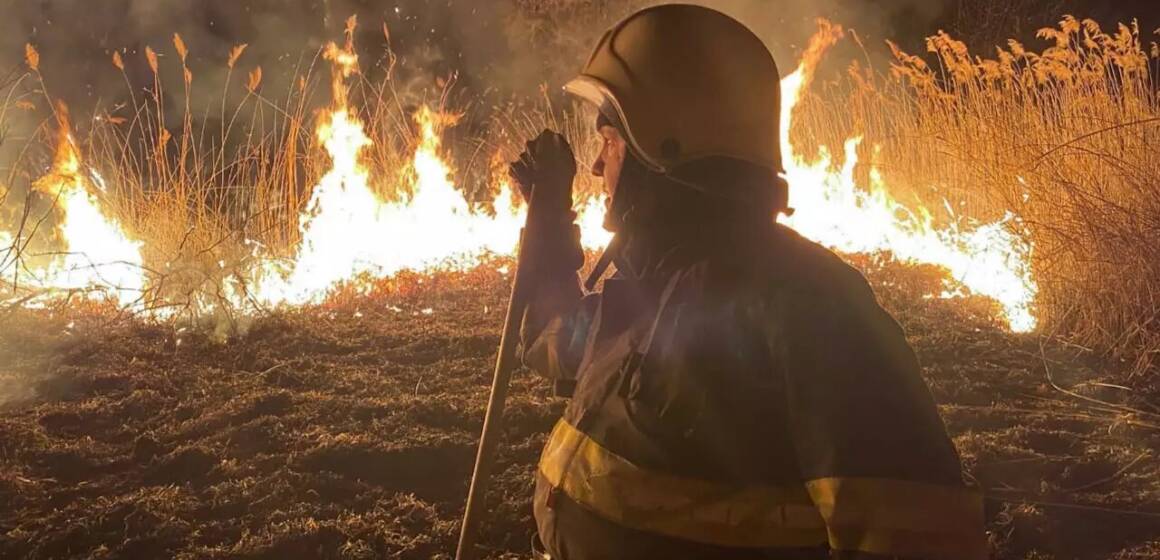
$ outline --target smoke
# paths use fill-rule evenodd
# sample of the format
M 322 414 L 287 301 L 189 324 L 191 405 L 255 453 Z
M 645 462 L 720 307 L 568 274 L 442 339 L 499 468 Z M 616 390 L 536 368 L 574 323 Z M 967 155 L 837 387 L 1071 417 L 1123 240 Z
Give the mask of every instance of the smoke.
M 239 64 L 247 69 L 262 66 L 266 91 L 283 90 L 327 41 L 340 39 L 346 17 L 356 14 L 361 22 L 356 41 L 363 58 L 363 68 L 373 74 L 379 71 L 374 63 L 384 61 L 387 42 L 381 26 L 385 24 L 405 78 L 458 76 L 461 82 L 481 90 L 533 87 L 540 81 L 544 20 L 522 10 L 517 0 L 430 2 L 423 0 L 398 0 L 392 3 L 351 0 L 105 0 L 6 0 L 5 18 L 0 21 L 0 68 L 20 68 L 26 42 L 39 49 L 48 93 L 71 104 L 90 109 L 97 104 L 114 105 L 152 85 L 152 78 L 143 53 L 147 46 L 159 53 L 163 78 L 175 78 L 173 85 L 180 86 L 180 67 L 172 41 L 178 33 L 190 50 L 189 66 L 207 97 L 220 97 L 226 60 L 232 47 L 244 43 L 249 45 Z M 129 84 L 110 62 L 114 50 L 124 57 Z
M 246 67 L 262 66 L 269 90 L 289 85 L 300 61 L 308 61 L 324 42 L 339 38 L 347 15 L 360 17 L 359 45 L 366 61 L 382 61 L 386 42 L 379 25 L 386 23 L 402 69 L 412 78 L 458 75 L 461 84 L 482 93 L 490 91 L 511 94 L 533 94 L 537 85 L 559 78 L 579 67 L 590 44 L 608 24 L 637 8 L 662 2 L 655 0 L 455 0 L 441 3 L 422 0 L 369 1 L 363 0 L 2 0 L 5 17 L 0 22 L 0 69 L 20 66 L 24 43 L 31 42 L 40 49 L 50 94 L 82 107 L 123 101 L 129 96 L 124 78 L 109 64 L 113 51 L 120 51 L 128 64 L 129 88 L 140 90 L 152 81 L 142 53 L 147 45 L 161 54 L 164 72 L 181 78 L 171 38 L 177 32 L 192 51 L 190 63 L 196 79 L 210 93 L 221 90 L 225 58 L 236 44 L 250 44 L 241 64 Z M 1062 11 L 1031 16 L 1037 10 L 1017 8 L 1024 0 L 691 0 L 731 14 L 751 27 L 765 40 L 782 66 L 788 66 L 814 30 L 813 20 L 821 16 L 853 29 L 871 46 L 888 38 L 919 47 L 921 38 L 939 28 L 959 26 L 963 18 L 1005 17 L 1011 21 L 987 20 L 988 27 L 1003 27 L 994 32 L 1014 35 L 1044 19 L 1058 19 Z M 1108 11 L 1096 0 L 1053 0 L 1059 9 Z
M 245 72 L 262 67 L 264 95 L 282 99 L 325 42 L 340 39 L 345 18 L 356 14 L 361 22 L 356 40 L 365 72 L 372 81 L 385 73 L 388 40 L 381 27 L 389 29 L 389 44 L 398 58 L 395 76 L 405 102 L 437 97 L 437 80 L 455 77 L 457 100 L 483 108 L 510 98 L 536 98 L 543 83 L 554 90 L 580 67 L 592 43 L 608 25 L 632 11 L 659 0 L 393 0 L 0 0 L 5 17 L 0 19 L 0 76 L 22 69 L 25 42 L 38 47 L 47 95 L 72 105 L 74 115 L 124 111 L 152 87 L 153 77 L 144 55 L 146 46 L 158 52 L 168 111 L 183 112 L 181 67 L 172 41 L 179 33 L 190 50 L 189 67 L 193 74 L 192 113 L 212 125 L 223 94 L 242 96 Z M 768 45 L 784 72 L 789 70 L 814 29 L 813 20 L 821 16 L 856 30 L 874 57 L 888 37 L 915 51 L 922 51 L 921 38 L 942 27 L 965 27 L 986 16 L 986 32 L 999 36 L 1023 33 L 1040 21 L 1057 18 L 1061 13 L 1017 7 L 1032 0 L 691 0 L 729 13 L 754 29 Z M 8 168 L 10 157 L 48 114 L 46 96 L 32 95 L 38 111 L 9 111 L 0 115 L 0 173 Z M 1094 10 L 1107 3 L 1094 0 L 1054 0 L 1061 9 Z M 229 85 L 225 64 L 231 48 L 248 44 Z M 110 61 L 115 51 L 126 61 L 124 76 Z
M 132 88 L 147 88 L 151 79 L 142 52 L 147 45 L 160 53 L 164 72 L 180 77 L 171 37 L 179 33 L 190 48 L 195 81 L 210 91 L 220 91 L 225 59 L 236 44 L 249 43 L 242 65 L 263 67 L 269 88 L 288 85 L 299 60 L 309 59 L 324 42 L 338 38 L 347 15 L 358 15 L 362 24 L 359 46 L 368 60 L 381 60 L 386 42 L 379 25 L 386 23 L 403 69 L 434 75 L 458 73 L 460 79 L 480 90 L 499 89 L 514 93 L 576 68 L 592 40 L 611 22 L 646 2 L 607 0 L 594 2 L 515 0 L 432 2 L 424 0 L 369 2 L 362 0 L 79 0 L 6 0 L 5 17 L 0 23 L 0 69 L 19 66 L 26 41 L 35 44 L 41 52 L 49 93 L 80 106 L 123 101 L 128 97 L 124 78 L 109 63 L 113 51 L 123 52 Z M 705 4 L 734 15 L 760 32 L 781 59 L 790 59 L 812 31 L 812 19 L 823 16 L 884 36 L 904 20 L 919 28 L 939 15 L 945 2 L 922 0 L 798 0 L 787 2 L 764 0 L 701 0 Z
M 306 69 L 325 77 L 329 71 L 315 56 L 327 41 L 341 40 L 346 18 L 354 14 L 360 22 L 355 39 L 366 78 L 373 84 L 386 73 L 389 46 L 395 56 L 394 86 L 405 106 L 438 99 L 441 84 L 454 79 L 457 103 L 486 107 L 517 96 L 535 96 L 540 83 L 558 81 L 575 69 L 589 40 L 611 21 L 602 9 L 590 10 L 585 3 L 573 10 L 539 11 L 528 8 L 527 0 L 452 1 L 400 0 L 389 2 L 354 0 L 0 0 L 5 17 L 0 19 L 0 87 L 5 74 L 17 76 L 25 72 L 24 47 L 27 42 L 39 50 L 43 84 L 27 75 L 19 91 L 36 110 L 0 112 L 0 176 L 5 176 L 38 127 L 50 117 L 51 98 L 71 106 L 78 132 L 84 137 L 87 116 L 103 113 L 130 119 L 135 105 L 152 94 L 155 79 L 145 54 L 147 47 L 157 53 L 167 122 L 178 124 L 186 110 L 181 63 L 173 43 L 178 34 L 189 49 L 188 67 L 193 76 L 189 100 L 198 126 L 221 127 L 220 107 L 224 95 L 235 101 L 245 94 L 246 73 L 262 68 L 262 94 L 275 102 L 286 99 Z M 232 49 L 241 44 L 248 45 L 231 75 L 226 63 Z M 323 87 L 310 102 L 316 107 L 329 101 Z M 116 52 L 124 62 L 124 73 L 115 67 L 111 59 Z
M 748 26 L 766 42 L 783 72 L 791 71 L 802 49 L 816 30 L 815 20 L 825 18 L 848 28 L 853 28 L 872 50 L 886 39 L 924 36 L 932 31 L 931 25 L 945 13 L 952 0 L 812 0 L 804 1 L 730 0 L 695 0 L 691 3 L 703 5 L 719 10 L 734 17 Z

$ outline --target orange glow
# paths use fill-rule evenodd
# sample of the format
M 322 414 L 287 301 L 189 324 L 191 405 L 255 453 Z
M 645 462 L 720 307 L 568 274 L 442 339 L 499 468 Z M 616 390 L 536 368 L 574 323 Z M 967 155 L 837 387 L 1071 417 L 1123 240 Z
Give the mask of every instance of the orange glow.
M 327 58 L 335 62 L 335 106 L 321 121 L 316 135 L 330 157 L 331 168 L 317 185 L 300 220 L 301 243 L 293 263 L 286 267 L 269 266 L 262 270 L 253 295 L 266 304 L 297 304 L 321 301 L 334 287 L 362 276 L 385 277 L 405 269 L 419 270 L 437 267 L 471 267 L 485 254 L 514 254 L 525 210 L 521 204 L 513 204 L 512 187 L 506 180 L 501 182 L 494 206 L 495 216 L 473 211 L 453 181 L 453 171 L 442 155 L 442 128 L 452 120 L 424 106 L 414 117 L 420 140 L 411 160 L 415 184 L 404 190 L 414 194 L 398 203 L 380 200 L 371 184 L 371 174 L 362 156 L 371 143 L 363 124 L 346 103 L 347 95 L 344 79 L 352 74 L 351 61 L 356 60 L 349 44 L 341 49 L 332 44 L 327 47 Z M 579 208 L 588 246 L 599 247 L 606 243 L 610 236 L 599 227 L 603 212 L 602 200 L 587 200 Z
M 1019 223 L 1013 215 L 1003 221 L 966 228 L 954 227 L 939 229 L 933 225 L 932 213 L 924 207 L 909 208 L 892 198 L 880 172 L 872 167 L 869 185 L 858 185 L 853 176 L 858 160 L 857 148 L 864 140 L 859 136 L 845 141 L 844 165 L 836 170 L 830 152 L 823 146 L 816 160 L 809 161 L 796 153 L 789 137 L 794 109 L 798 104 L 825 47 L 832 43 L 833 28 L 826 28 L 816 37 L 800 67 L 782 80 L 782 141 L 787 179 L 790 185 L 790 205 L 797 211 L 786 223 L 807 237 L 833 249 L 849 253 L 887 251 L 903 261 L 938 265 L 946 268 L 952 278 L 975 293 L 990 297 L 999 302 L 1011 329 L 1018 332 L 1031 331 L 1037 323 L 1030 309 L 1038 291 L 1030 270 L 1031 245 L 1010 229 Z M 951 298 L 953 290 L 948 288 L 941 296 Z
M 56 236 L 64 241 L 63 251 L 54 257 L 46 268 L 30 271 L 32 277 L 25 279 L 31 288 L 49 293 L 81 292 L 92 298 L 112 298 L 127 308 L 142 304 L 146 281 L 140 250 L 142 242 L 132 239 L 102 205 L 100 196 L 105 192 L 105 186 L 100 176 L 84 167 L 69 126 L 67 112 L 62 105 L 59 110 L 59 134 L 52 170 L 34 183 L 33 187 L 56 202 Z M 0 240 L 5 247 L 11 245 L 11 235 L 5 234 L 7 241 Z
M 377 185 L 366 155 L 373 142 L 349 98 L 349 82 L 358 72 L 358 58 L 353 49 L 353 20 L 349 21 L 345 45 L 328 44 L 323 55 L 333 65 L 333 104 L 320 117 L 314 134 L 328 157 L 329 168 L 314 187 L 297 223 L 300 242 L 288 259 L 276 260 L 253 242 L 260 266 L 237 274 L 247 277 L 245 299 L 238 294 L 236 285 L 222 286 L 233 303 L 243 309 L 255 302 L 269 306 L 320 303 L 339 285 L 392 275 L 400 271 L 473 267 L 489 254 L 510 255 L 515 251 L 525 210 L 502 171 L 495 189 L 494 215 L 473 209 L 456 185 L 455 172 L 443 151 L 443 132 L 455 119 L 424 106 L 414 114 L 415 143 L 403 185 Z M 838 168 L 825 146 L 812 161 L 798 154 L 789 140 L 793 114 L 825 49 L 836 41 L 842 30 L 825 25 L 804 55 L 800 68 L 782 80 L 782 139 L 791 206 L 798 212 L 785 222 L 809 238 L 842 252 L 888 251 L 903 261 L 941 265 L 965 288 L 998 301 L 1012 330 L 1027 331 L 1036 327 L 1032 309 L 1037 290 L 1029 269 L 1031 246 L 1023 239 L 1015 217 L 991 224 L 937 228 L 927 208 L 908 208 L 891 197 L 882 175 L 872 167 L 868 185 L 859 185 L 854 176 L 861 137 L 846 140 L 844 164 Z M 141 258 L 141 242 L 132 238 L 102 203 L 103 182 L 96 172 L 85 168 L 66 122 L 62 117 L 56 159 L 50 172 L 36 182 L 35 188 L 58 201 L 58 232 L 68 249 L 48 267 L 33 272 L 33 285 L 49 290 L 81 290 L 113 298 L 125 306 L 139 305 L 148 286 Z M 601 249 L 612 236 L 603 230 L 604 199 L 597 196 L 578 200 L 575 206 L 585 248 Z M 384 200 L 377 193 L 386 191 L 411 193 L 397 202 Z M 0 247 L 10 246 L 13 236 L 0 231 Z M 950 287 L 939 296 L 951 297 L 958 288 Z M 13 266 L 9 257 L 0 267 Z

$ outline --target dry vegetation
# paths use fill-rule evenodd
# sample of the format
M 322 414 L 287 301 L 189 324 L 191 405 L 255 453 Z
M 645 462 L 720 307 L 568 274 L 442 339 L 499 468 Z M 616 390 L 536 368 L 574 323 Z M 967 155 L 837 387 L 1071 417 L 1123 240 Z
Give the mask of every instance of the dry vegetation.
M 217 107 L 219 130 L 192 107 L 183 43 L 176 37 L 169 60 L 147 60 L 157 77 L 165 64 L 180 65 L 181 81 L 131 93 L 133 104 L 77 120 L 82 153 L 110 187 L 100 197 L 145 246 L 156 305 L 176 305 L 197 316 L 210 308 L 236 332 L 225 343 L 190 325 L 129 317 L 105 306 L 60 302 L 45 310 L 0 309 L 0 533 L 0 557 L 58 558 L 203 557 L 437 557 L 451 550 L 482 413 L 507 282 L 495 267 L 379 280 L 373 298 L 341 290 L 324 306 L 240 316 L 220 304 L 222 284 L 254 266 L 253 240 L 282 257 L 297 242 L 297 217 L 326 164 L 314 136 L 315 108 L 328 104 L 329 69 L 308 60 L 290 91 L 269 92 L 241 49 L 225 60 L 231 75 Z M 1070 20 L 1043 35 L 1052 45 L 1039 53 L 1014 44 L 991 59 L 977 59 L 945 34 L 930 39 L 930 60 L 898 53 L 891 73 L 856 67 L 844 82 L 815 90 L 795 119 L 799 143 L 837 146 L 852 133 L 866 134 L 865 158 L 881 168 L 890 186 L 937 209 L 946 197 L 957 211 L 983 220 L 1017 212 L 1033 239 L 1044 336 L 1013 336 L 996 327 L 987 301 L 926 299 L 941 289 L 940 272 L 851 255 L 910 335 L 968 472 L 988 491 L 988 524 L 998 558 L 1157 558 L 1160 552 L 1160 478 L 1154 466 L 1160 452 L 1157 361 L 1160 342 L 1160 181 L 1160 104 L 1153 81 L 1156 59 L 1131 26 L 1106 35 L 1088 23 Z M 14 259 L 29 267 L 54 252 L 52 198 L 29 189 L 51 156 L 51 77 L 33 71 L 1 82 L 0 120 L 43 113 L 43 131 L 0 185 L 0 217 L 16 238 L 0 244 L 0 270 Z M 496 168 L 530 132 L 549 125 L 567 130 L 584 164 L 590 157 L 589 118 L 547 96 L 498 109 L 470 107 L 448 152 L 467 194 L 486 213 Z M 494 559 L 526 553 L 530 532 L 529 477 L 544 434 L 561 410 L 544 385 L 523 372 L 517 382 L 485 543 Z M 421 101 L 447 110 L 448 81 L 427 99 L 399 95 L 387 55 L 382 80 L 355 77 L 351 97 L 375 143 L 368 158 L 384 198 L 405 196 L 415 135 L 411 114 Z M 549 13 L 560 3 L 527 1 Z
M 1014 42 L 991 58 L 973 57 L 963 44 L 942 33 L 928 39 L 929 59 L 898 52 L 888 75 L 855 65 L 842 83 L 816 89 L 795 116 L 797 146 L 838 145 L 850 134 L 865 134 L 863 159 L 881 168 L 895 196 L 908 191 L 937 211 L 949 200 L 958 214 L 992 220 L 1011 212 L 1020 217 L 1035 245 L 1034 272 L 1041 289 L 1037 310 L 1044 331 L 1121 359 L 1136 374 L 1155 369 L 1160 345 L 1160 168 L 1155 137 L 1160 133 L 1160 103 L 1154 78 L 1156 49 L 1131 25 L 1107 34 L 1092 22 L 1066 18 L 1060 27 L 1040 31 L 1050 46 L 1039 52 Z M 246 67 L 243 44 L 230 54 L 225 88 L 210 120 L 195 112 L 190 93 L 195 76 L 186 65 L 189 47 L 175 35 L 172 60 L 160 62 L 153 49 L 144 53 L 155 82 L 144 92 L 125 89 L 132 102 L 84 121 L 78 136 L 86 163 L 102 173 L 109 188 L 101 198 L 136 238 L 148 240 L 143 255 L 151 277 L 150 306 L 172 307 L 231 327 L 238 319 L 221 292 L 226 282 L 244 283 L 261 260 L 289 256 L 298 237 L 298 216 L 327 163 L 315 139 L 316 108 L 328 105 L 329 71 L 320 57 L 305 62 L 288 92 L 265 91 L 260 67 Z M 450 129 L 449 156 L 467 196 L 484 212 L 496 190 L 495 165 L 516 153 L 520 138 L 544 126 L 566 128 L 578 148 L 592 147 L 587 119 L 547 95 L 498 108 L 469 107 L 469 125 Z M 367 158 L 383 198 L 406 197 L 411 173 L 409 158 L 416 142 L 412 111 L 422 102 L 453 111 L 446 103 L 454 80 L 440 81 L 441 92 L 426 99 L 400 95 L 393 70 L 397 59 L 388 51 L 376 80 L 355 76 L 350 97 L 374 141 Z M 61 249 L 52 235 L 53 198 L 28 188 L 47 159 L 56 119 L 49 118 L 1 188 L 0 215 L 14 236 L 0 254 L 9 282 L 24 268 L 38 266 Z M 51 77 L 41 77 L 31 49 L 28 75 L 8 78 L 4 116 L 51 108 Z M 526 28 L 550 37 L 567 37 L 565 22 L 598 22 L 614 9 L 533 2 L 524 7 L 527 17 L 544 21 Z M 179 84 L 163 83 L 164 64 L 180 65 Z M 109 71 L 125 71 L 120 54 L 112 58 Z M 181 122 L 166 122 L 175 104 Z
M 161 78 L 168 70 L 151 47 L 144 52 L 153 81 L 144 92 L 134 91 L 121 53 L 113 53 L 109 70 L 123 73 L 129 104 L 103 109 L 81 125 L 76 138 L 85 165 L 99 171 L 107 188 L 100 201 L 134 238 L 148 240 L 142 249 L 152 287 L 144 296 L 148 308 L 178 307 L 194 318 L 205 312 L 231 313 L 221 294 L 227 279 L 245 278 L 257 266 L 255 245 L 260 244 L 262 258 L 286 257 L 297 242 L 299 215 L 328 163 L 314 134 L 321 108 L 331 103 L 327 95 L 331 73 L 320 52 L 300 66 L 290 88 L 283 92 L 265 90 L 261 66 L 245 67 L 245 44 L 238 45 L 223 63 L 228 69 L 218 105 L 196 114 L 191 93 L 195 74 L 185 65 L 189 50 L 179 35 L 173 35 L 173 49 L 180 67 L 181 82 L 175 88 Z M 4 184 L 7 191 L 28 193 L 23 200 L 8 199 L 11 228 L 17 232 L 13 247 L 0 263 L 18 262 L 13 274 L 37 267 L 61 249 L 51 234 L 55 202 L 50 194 L 28 188 L 55 148 L 56 131 L 68 110 L 52 102 L 52 77 L 40 75 L 35 48 L 29 45 L 27 64 L 32 75 L 11 87 L 10 98 L 20 98 L 17 109 L 51 108 L 51 115 L 38 130 L 36 140 Z M 405 195 L 406 175 L 412 172 L 408 159 L 415 143 L 411 114 L 394 95 L 394 84 L 389 71 L 383 81 L 352 80 L 351 92 L 375 146 L 364 155 L 375 172 L 385 200 Z M 179 122 L 171 122 L 175 104 L 181 108 Z
M 959 214 L 983 220 L 1000 218 L 1009 211 L 1021 218 L 1035 247 L 1033 267 L 1040 289 L 1037 309 L 1043 332 L 1062 335 L 1076 344 L 1109 352 L 1137 374 L 1154 373 L 1160 362 L 1160 154 L 1160 98 L 1154 78 L 1158 51 L 1135 26 L 1122 25 L 1113 33 L 1103 32 L 1094 22 L 1065 18 L 1058 28 L 1042 29 L 1039 35 L 1051 45 L 1039 53 L 1014 41 L 991 58 L 972 55 L 962 43 L 943 33 L 928 39 L 929 59 L 897 51 L 888 77 L 861 66 L 851 66 L 848 80 L 814 96 L 802 111 L 795 137 L 833 145 L 852 131 L 865 134 L 867 158 L 878 166 L 900 198 L 908 190 L 932 208 L 949 199 Z
M 180 36 L 173 35 L 174 60 L 163 61 L 151 47 L 144 53 L 153 81 L 142 93 L 134 90 L 121 53 L 111 55 L 110 70 L 124 74 L 128 103 L 100 109 L 89 118 L 70 117 L 68 108 L 53 101 L 51 76 L 41 75 L 36 47 L 28 45 L 25 74 L 0 83 L 7 100 L 0 117 L 44 113 L 44 119 L 0 182 L 0 288 L 15 288 L 16 302 L 28 300 L 28 275 L 61 256 L 63 241 L 55 230 L 60 201 L 52 190 L 35 188 L 57 149 L 58 130 L 71 128 L 85 167 L 100 174 L 99 204 L 135 239 L 145 240 L 142 251 L 149 283 L 138 310 L 158 310 L 226 331 L 235 330 L 243 315 L 264 310 L 256 300 L 240 304 L 227 293 L 227 285 L 245 286 L 266 261 L 292 258 L 300 237 L 300 222 L 313 188 L 331 165 L 316 133 L 321 116 L 337 105 L 331 95 L 333 74 L 323 50 L 301 63 L 287 92 L 266 90 L 261 66 L 245 66 L 245 44 L 236 46 L 226 61 L 225 84 L 219 102 L 198 114 L 190 92 L 197 77 L 185 64 L 190 51 Z M 573 137 L 581 163 L 591 162 L 590 115 L 582 109 L 562 108 L 543 90 L 543 96 L 481 109 L 465 102 L 463 113 L 448 100 L 455 87 L 454 76 L 436 80 L 433 90 L 420 92 L 397 81 L 389 30 L 383 27 L 382 38 L 389 47 L 373 73 L 348 76 L 341 87 L 373 143 L 361 153 L 381 200 L 406 200 L 416 184 L 412 157 L 420 140 L 416 115 L 421 106 L 434 108 L 438 128 L 445 136 L 444 157 L 473 209 L 488 214 L 499 187 L 497 172 L 506 174 L 506 162 L 517 158 L 525 139 L 550 126 Z M 181 81 L 176 88 L 161 79 L 170 69 L 164 64 L 177 64 Z M 597 187 L 588 174 L 580 174 L 577 191 L 593 192 Z M 175 105 L 180 119 L 173 123 Z

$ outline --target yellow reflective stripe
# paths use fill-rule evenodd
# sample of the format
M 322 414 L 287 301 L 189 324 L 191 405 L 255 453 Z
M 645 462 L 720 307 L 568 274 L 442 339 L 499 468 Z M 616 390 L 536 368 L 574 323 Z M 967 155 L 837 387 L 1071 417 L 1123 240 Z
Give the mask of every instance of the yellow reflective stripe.
M 758 486 L 732 487 L 708 481 L 680 477 L 644 469 L 611 452 L 561 419 L 555 427 L 541 457 L 540 471 L 549 483 L 583 506 L 606 519 L 625 527 L 697 542 L 729 547 L 803 547 L 823 545 L 828 540 L 825 525 L 804 487 L 784 488 Z
M 983 524 L 983 502 L 981 494 L 966 488 L 890 479 L 864 478 L 823 478 L 807 482 L 806 486 L 829 528 L 830 545 L 833 549 L 910 557 L 971 560 L 987 558 L 988 553 Z

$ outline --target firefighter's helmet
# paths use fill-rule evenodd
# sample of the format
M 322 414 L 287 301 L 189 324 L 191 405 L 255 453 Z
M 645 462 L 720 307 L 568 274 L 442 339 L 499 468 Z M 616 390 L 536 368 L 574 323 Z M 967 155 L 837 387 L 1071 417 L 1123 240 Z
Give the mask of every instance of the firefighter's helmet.
M 777 173 L 782 170 L 779 142 L 780 85 L 778 69 L 768 49 L 756 35 L 738 21 L 715 10 L 699 6 L 678 4 L 652 7 L 633 14 L 606 32 L 595 48 L 581 74 L 564 87 L 569 92 L 595 104 L 610 118 L 618 119 L 633 154 L 654 171 L 672 175 L 687 164 L 708 158 L 721 157 L 748 162 Z

